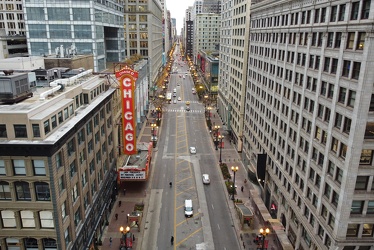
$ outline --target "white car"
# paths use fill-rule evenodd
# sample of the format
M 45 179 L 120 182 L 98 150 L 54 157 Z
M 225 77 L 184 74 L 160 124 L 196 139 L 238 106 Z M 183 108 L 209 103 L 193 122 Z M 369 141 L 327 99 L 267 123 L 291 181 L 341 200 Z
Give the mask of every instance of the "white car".
M 210 184 L 210 179 L 208 174 L 203 174 L 202 177 L 203 184 Z
M 196 154 L 196 147 L 190 147 L 189 149 L 191 154 Z
M 190 107 L 188 105 L 186 108 L 186 111 L 190 111 Z
M 175 100 L 174 98 L 173 103 L 176 104 L 177 102 L 176 98 Z
M 181 97 L 178 97 L 178 101 L 181 101 Z

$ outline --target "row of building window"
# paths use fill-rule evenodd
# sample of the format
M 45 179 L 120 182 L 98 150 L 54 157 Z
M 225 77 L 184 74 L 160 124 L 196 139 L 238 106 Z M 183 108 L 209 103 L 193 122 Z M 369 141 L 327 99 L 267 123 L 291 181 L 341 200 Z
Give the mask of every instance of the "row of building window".
M 21 244 L 22 245 L 27 249 L 38 249 L 39 244 L 43 250 L 57 250 L 57 243 L 55 239 L 48 238 L 44 238 L 40 239 L 38 244 L 38 239 L 32 238 L 25 238 L 21 239 L 8 237 L 4 239 L 4 243 L 6 247 L 6 249 L 20 249 Z
M 32 183 L 21 181 L 10 183 L 1 180 L 0 185 L 0 200 L 5 200 L 28 201 L 50 201 L 51 199 L 49 184 L 45 182 L 32 182 Z M 31 192 L 31 189 L 34 189 L 34 193 Z
M 16 212 L 9 210 L 2 210 L 0 214 L 1 214 L 1 223 L 2 221 L 1 227 L 4 228 L 54 228 L 53 211 L 31 211 L 23 210 Z
M 308 10 L 304 10 L 287 14 L 279 15 L 265 18 L 253 19 L 251 22 L 251 27 L 255 29 L 256 28 L 262 28 L 277 27 L 286 26 L 309 25 L 318 24 L 320 23 L 333 22 L 345 21 L 347 16 L 349 13 L 348 20 L 363 20 L 369 18 L 371 0 L 362 0 L 360 1 L 356 1 L 349 4 L 345 4 L 335 5 L 327 7 L 319 8 Z M 347 10 L 351 11 L 348 13 Z

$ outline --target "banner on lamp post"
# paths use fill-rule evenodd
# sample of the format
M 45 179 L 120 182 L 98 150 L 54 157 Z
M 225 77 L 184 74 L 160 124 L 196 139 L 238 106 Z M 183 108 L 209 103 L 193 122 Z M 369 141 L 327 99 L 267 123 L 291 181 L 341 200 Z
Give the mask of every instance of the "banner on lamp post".
M 138 77 L 138 72 L 126 66 L 115 73 L 116 77 L 119 82 L 120 86 L 122 107 L 122 122 L 123 140 L 124 144 L 123 149 L 124 154 L 129 155 L 137 154 L 136 143 L 136 125 L 135 102 L 135 83 Z

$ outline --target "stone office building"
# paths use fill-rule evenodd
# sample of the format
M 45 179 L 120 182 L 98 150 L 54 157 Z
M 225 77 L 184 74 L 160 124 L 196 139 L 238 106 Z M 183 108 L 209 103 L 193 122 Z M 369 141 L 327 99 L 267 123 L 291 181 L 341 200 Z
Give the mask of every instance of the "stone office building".
M 107 78 L 91 74 L 92 71 L 85 71 L 75 77 L 51 83 L 51 88 L 40 88 L 29 98 L 14 104 L 0 104 L 0 245 L 2 249 L 86 249 L 94 245 L 95 240 L 99 242 L 108 218 L 115 196 L 115 167 L 117 154 L 116 149 L 117 133 L 113 127 L 116 107 L 117 89 L 109 86 Z M 11 82 L 13 75 L 1 77 L 0 82 Z M 28 74 L 17 74 L 18 78 L 26 78 Z M 27 89 L 27 84 L 22 84 L 23 88 Z

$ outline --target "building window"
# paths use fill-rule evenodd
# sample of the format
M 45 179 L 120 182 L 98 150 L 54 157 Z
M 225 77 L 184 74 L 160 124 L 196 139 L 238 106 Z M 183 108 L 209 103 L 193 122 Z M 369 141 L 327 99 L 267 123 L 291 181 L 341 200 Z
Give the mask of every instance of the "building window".
M 55 156 L 56 158 L 56 165 L 57 169 L 61 167 L 62 167 L 63 163 L 62 162 L 62 155 L 61 151 L 59 152 L 57 152 Z
M 335 39 L 335 44 L 334 48 L 340 48 L 341 43 L 342 33 L 340 32 L 336 32 Z
M 67 214 L 66 213 L 66 204 L 65 203 L 67 202 L 63 202 L 63 204 L 61 206 L 61 210 L 62 220 L 64 220 Z
M 332 74 L 336 74 L 337 70 L 338 63 L 338 59 L 333 58 L 332 60 L 331 71 Z
M 85 138 L 84 131 L 84 129 L 81 129 L 78 133 L 78 137 L 77 135 L 78 139 L 78 144 L 80 145 L 83 141 L 84 143 Z
M 72 177 L 76 174 L 77 170 L 76 165 L 74 160 L 70 165 L 70 177 Z
M 347 151 L 347 146 L 343 143 L 341 143 L 340 156 L 341 157 L 345 159 Z
M 343 104 L 345 103 L 346 97 L 347 89 L 343 87 L 340 87 L 339 95 L 338 98 L 338 102 L 342 103 Z
M 27 132 L 26 125 L 19 124 L 15 124 L 14 127 L 15 137 L 18 138 L 27 138 Z
M 355 32 L 349 32 L 347 38 L 347 47 L 345 48 L 349 49 L 353 49 L 354 48 Z
M 361 214 L 363 209 L 364 203 L 364 201 L 357 200 L 353 200 L 352 203 L 351 210 L 351 214 Z
M 368 201 L 367 214 L 374 214 L 374 201 L 373 200 L 369 201 L 371 200 Z
M 13 211 L 7 210 L 2 210 L 1 213 L 2 224 L 4 228 L 16 228 L 16 224 L 15 213 Z
M 77 227 L 81 220 L 80 210 L 78 207 L 78 209 L 75 213 L 74 217 L 74 221 L 75 227 Z
M 332 6 L 331 9 L 330 22 L 335 22 L 337 17 L 338 6 Z
M 7 138 L 6 124 L 5 126 L 5 124 L 0 124 L 0 138 Z
M 363 149 L 361 153 L 360 162 L 361 165 L 371 165 L 372 161 L 373 151 L 369 149 Z
M 78 188 L 76 183 L 71 191 L 72 199 L 73 203 L 74 202 L 77 200 L 78 196 Z
M 370 9 L 370 5 L 371 1 L 369 0 L 363 0 L 361 15 L 361 19 L 368 19 L 369 17 Z
M 372 237 L 373 235 L 373 224 L 363 224 L 363 228 L 362 235 L 364 237 Z
M 58 120 L 59 124 L 63 123 L 63 114 L 61 110 L 59 113 L 58 111 Z
M 57 124 L 56 115 L 55 115 L 51 117 L 51 121 L 52 129 L 56 128 L 57 126 Z
M 70 156 L 75 152 L 74 139 L 73 139 L 69 141 L 67 145 L 68 156 Z
M 345 59 L 343 63 L 342 76 L 347 77 L 349 77 L 350 69 L 351 65 L 351 61 L 346 60 Z
M 346 5 L 345 4 L 341 4 L 340 6 L 339 4 L 339 8 L 338 21 L 344 21 L 345 17 L 345 11 L 346 7 L 345 9 Z
M 355 188 L 355 190 L 367 190 L 368 182 L 368 178 L 370 177 L 366 176 L 357 176 Z
M 40 224 L 42 228 L 54 228 L 54 224 L 53 215 L 52 211 L 40 211 L 39 214 L 40 220 Z
M 352 78 L 358 80 L 359 78 L 361 63 L 359 62 L 353 62 Z
M 50 131 L 50 127 L 49 120 L 45 120 L 47 121 L 44 121 L 44 130 L 46 136 Z
M 356 20 L 358 19 L 359 7 L 360 2 L 353 2 L 352 4 L 351 15 L 350 19 L 352 20 Z
M 363 50 L 364 48 L 365 43 L 365 39 L 366 33 L 364 32 L 359 32 L 358 35 L 358 40 L 356 49 L 359 50 Z
M 23 229 L 24 228 L 35 228 L 35 220 L 34 215 L 32 211 L 20 211 L 20 215 Z
M 92 132 L 92 124 L 91 119 L 86 125 L 86 132 L 87 136 L 91 134 Z
M 11 194 L 9 184 L 8 182 L 1 181 L 0 184 L 0 200 L 11 200 Z
M 34 175 L 39 176 L 44 176 L 46 175 L 46 171 L 45 164 L 44 160 L 33 160 L 32 163 L 33 163 Z
M 50 191 L 48 183 L 42 182 L 35 182 L 35 186 L 36 198 L 38 201 L 50 201 L 51 199 L 50 195 Z
M 31 195 L 30 190 L 29 183 L 25 182 L 15 182 L 16 193 L 17 195 L 17 200 L 31 200 Z
M 13 163 L 13 167 L 15 176 L 16 175 L 26 175 L 25 161 L 23 160 L 14 160 L 12 161 Z
M 326 46 L 330 48 L 333 46 L 333 42 L 334 34 L 333 32 L 329 32 L 327 38 L 327 44 Z
M 65 245 L 68 246 L 70 241 L 69 228 L 67 228 L 64 233 Z
M 59 192 L 61 193 L 65 190 L 65 186 L 64 175 L 62 176 L 58 179 Z
M 39 124 L 32 124 L 33 136 L 34 137 L 38 138 L 39 136 L 40 138 L 40 129 Z
M 5 164 L 4 160 L 0 160 L 0 175 L 6 176 L 4 175 L 6 175 L 6 171 Z

